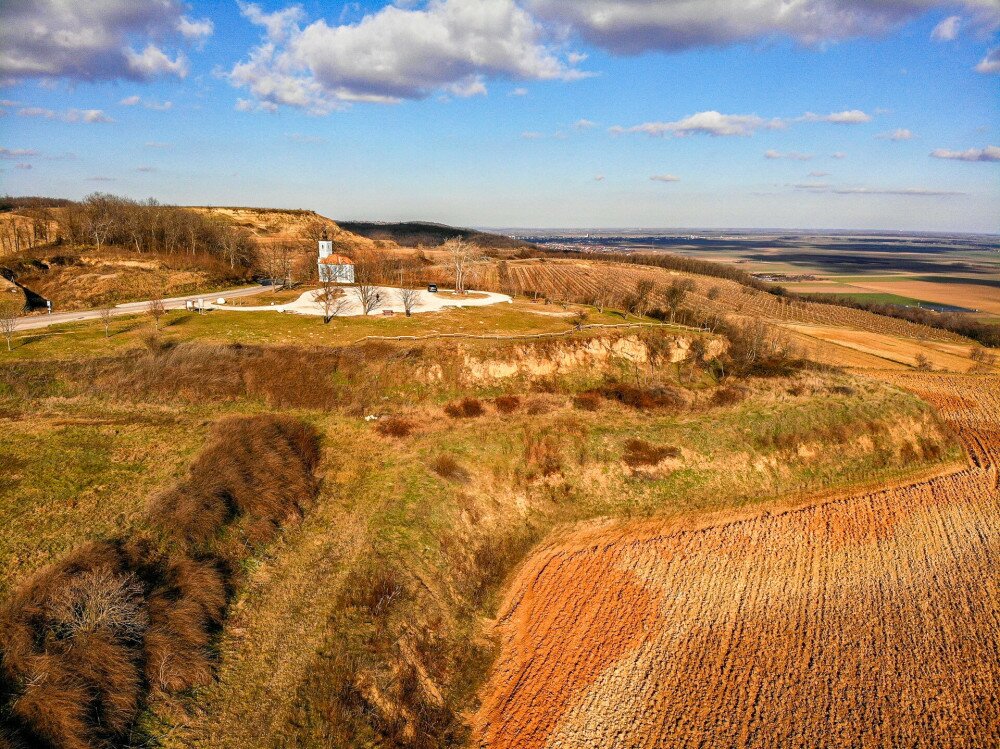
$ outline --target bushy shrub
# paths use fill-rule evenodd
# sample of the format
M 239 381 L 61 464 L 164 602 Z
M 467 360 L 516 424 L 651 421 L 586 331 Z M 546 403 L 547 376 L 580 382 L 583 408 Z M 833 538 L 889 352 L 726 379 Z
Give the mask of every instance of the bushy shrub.
M 378 421 L 375 428 L 378 433 L 384 436 L 401 438 L 409 436 L 413 431 L 415 426 L 412 421 L 404 418 L 396 417 L 389 417 Z
M 678 448 L 671 446 L 654 445 L 642 439 L 631 439 L 626 442 L 623 457 L 624 462 L 631 467 L 636 467 L 654 465 L 669 457 L 670 458 L 678 457 L 681 453 Z
M 473 418 L 481 416 L 486 412 L 481 401 L 475 398 L 468 397 L 448 404 L 444 408 L 446 414 L 453 418 Z
M 505 414 L 509 414 L 514 412 L 521 406 L 521 398 L 515 395 L 503 395 L 494 399 L 493 403 L 498 412 Z

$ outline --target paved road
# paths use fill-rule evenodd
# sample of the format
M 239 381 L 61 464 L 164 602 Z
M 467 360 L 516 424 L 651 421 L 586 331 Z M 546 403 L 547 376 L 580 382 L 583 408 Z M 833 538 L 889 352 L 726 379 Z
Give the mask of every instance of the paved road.
M 44 315 L 31 315 L 19 318 L 16 330 L 28 330 L 44 328 L 53 325 L 80 321 L 100 319 L 100 309 L 90 309 Z M 220 297 L 228 299 L 252 295 L 270 288 L 255 284 L 255 286 L 223 291 L 217 291 L 210 294 L 203 293 L 171 298 L 163 300 L 165 309 L 185 308 L 186 302 L 203 299 L 207 302 L 213 302 Z M 148 301 L 120 304 L 113 309 L 113 316 L 131 315 L 145 313 L 148 307 Z

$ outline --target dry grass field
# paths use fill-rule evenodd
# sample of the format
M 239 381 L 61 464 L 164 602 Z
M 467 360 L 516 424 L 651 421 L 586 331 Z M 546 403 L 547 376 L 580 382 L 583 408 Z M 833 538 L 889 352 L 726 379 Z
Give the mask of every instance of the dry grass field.
M 481 260 L 473 284 L 524 293 L 515 304 L 406 317 L 321 320 L 273 313 L 170 312 L 154 334 L 149 317 L 115 318 L 107 338 L 99 320 L 18 333 L 0 358 L 0 595 L 45 607 L 45 586 L 29 590 L 27 581 L 61 576 L 81 549 L 155 547 L 218 559 L 228 582 L 196 636 L 198 679 L 133 694 L 114 724 L 78 726 L 92 747 L 125 726 L 130 747 L 388 747 L 985 746 L 997 735 L 997 601 L 997 458 L 1000 373 L 958 335 L 856 310 L 783 301 L 727 280 L 637 266 L 569 260 Z M 315 469 L 316 491 L 286 523 L 204 501 L 214 471 L 205 455 L 236 455 L 254 467 L 223 472 L 240 490 L 222 504 L 259 494 L 241 476 L 269 470 L 264 446 L 211 425 L 278 411 L 314 428 L 323 441 Z M 615 309 L 645 280 L 659 293 L 678 278 L 692 281 L 684 304 L 728 321 L 701 330 Z M 258 234 L 292 239 L 309 213 L 273 221 L 248 209 L 225 209 Z M 214 542 L 197 543 L 199 506 L 228 518 Z M 45 710 L 26 713 L 0 682 L 0 713 L 39 724 Z M 56 644 L 30 658 L 57 654 L 70 684 L 73 650 Z M 21 659 L 13 689 L 32 690 L 35 665 Z M 603 313 L 588 304 L 603 285 L 615 291 Z M 439 249 L 420 267 L 447 279 Z M 141 670 L 156 659 L 135 649 Z M 759 346 L 753 366 L 740 357 Z M 250 529 L 268 542 L 246 543 Z
M 1000 595 L 996 575 L 1000 543 L 1000 377 L 906 374 L 890 377 L 932 401 L 965 443 L 971 463 L 960 471 L 893 488 L 696 527 L 672 524 L 570 537 L 542 549 L 522 568 L 498 617 L 504 648 L 485 691 L 476 721 L 478 744 L 491 747 L 787 747 L 832 746 L 989 747 L 1000 738 Z

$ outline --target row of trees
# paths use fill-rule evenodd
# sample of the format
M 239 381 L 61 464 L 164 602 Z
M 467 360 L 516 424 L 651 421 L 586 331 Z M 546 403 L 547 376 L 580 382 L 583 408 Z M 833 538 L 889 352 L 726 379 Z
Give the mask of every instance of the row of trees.
M 253 267 L 257 261 L 255 240 L 248 231 L 190 209 L 159 204 L 155 199 L 139 201 L 103 193 L 93 193 L 83 200 L 60 209 L 60 228 L 65 240 L 73 244 L 90 244 L 100 249 L 105 246 L 115 246 L 133 251 L 137 254 L 152 253 L 206 255 L 223 261 L 232 269 Z

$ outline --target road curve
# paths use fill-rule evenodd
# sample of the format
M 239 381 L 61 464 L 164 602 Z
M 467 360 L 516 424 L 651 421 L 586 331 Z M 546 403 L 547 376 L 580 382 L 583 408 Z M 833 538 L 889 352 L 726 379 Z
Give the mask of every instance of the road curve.
M 17 331 L 40 329 L 59 324 L 99 319 L 101 313 L 99 309 L 90 309 L 68 312 L 26 316 L 18 319 L 16 327 Z M 245 287 L 229 290 L 201 293 L 163 299 L 164 308 L 168 310 L 184 308 L 187 302 L 202 299 L 207 303 L 219 297 L 228 299 L 252 295 L 263 291 L 266 287 L 257 285 L 250 287 Z M 119 304 L 112 311 L 113 316 L 138 315 L 147 311 L 149 300 Z

